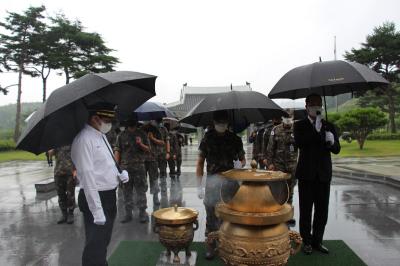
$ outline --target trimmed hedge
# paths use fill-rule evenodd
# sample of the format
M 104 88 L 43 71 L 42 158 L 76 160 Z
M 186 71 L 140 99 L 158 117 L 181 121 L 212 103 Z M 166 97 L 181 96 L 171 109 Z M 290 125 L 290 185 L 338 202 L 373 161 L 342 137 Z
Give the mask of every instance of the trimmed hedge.
M 12 140 L 0 140 L 0 152 L 5 151 L 15 150 L 16 145 L 14 141 Z
M 372 133 L 367 136 L 367 140 L 400 140 L 400 133 Z

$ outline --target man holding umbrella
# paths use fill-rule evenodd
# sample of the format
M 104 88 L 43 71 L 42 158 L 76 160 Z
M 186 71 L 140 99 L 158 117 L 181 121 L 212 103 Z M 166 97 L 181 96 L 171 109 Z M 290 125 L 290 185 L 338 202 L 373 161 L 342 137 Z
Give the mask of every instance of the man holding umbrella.
M 107 140 L 105 135 L 111 128 L 111 122 L 115 115 L 114 105 L 106 102 L 99 102 L 88 107 L 89 115 L 88 122 L 74 139 L 71 149 L 71 157 L 76 169 L 79 182 L 81 188 L 79 192 L 78 201 L 79 208 L 83 214 L 85 229 L 85 245 L 82 257 L 82 265 L 106 265 L 107 247 L 111 238 L 113 226 L 117 211 L 116 202 L 116 189 L 119 183 L 119 179 L 124 183 L 129 182 L 129 177 L 126 171 L 119 173 L 112 152 L 110 145 Z
M 206 237 L 212 232 L 219 230 L 220 222 L 215 213 L 215 205 L 219 202 L 222 179 L 216 174 L 235 168 L 242 168 L 246 163 L 242 140 L 232 132 L 228 131 L 228 122 L 229 116 L 227 110 L 221 110 L 213 113 L 214 127 L 204 137 L 199 147 L 199 153 L 196 168 L 196 174 L 198 181 L 198 198 L 203 199 L 206 211 Z M 207 242 L 207 250 L 205 255 L 207 259 L 212 259 L 215 255 L 215 251 L 216 245 L 215 241 Z M 202 186 L 202 181 L 204 170 L 204 162 L 207 161 L 207 178 L 205 190 L 205 195 Z
M 314 249 L 327 254 L 330 252 L 322 243 L 323 236 L 328 217 L 328 212 L 330 189 L 330 184 L 332 176 L 332 168 L 331 153 L 338 154 L 340 151 L 340 145 L 334 125 L 326 121 L 321 119 L 322 103 L 321 95 L 316 94 L 310 94 L 306 99 L 306 109 L 309 117 L 299 121 L 294 124 L 294 136 L 295 142 L 300 152 L 295 176 L 298 180 L 299 199 L 300 211 L 300 233 L 304 242 L 303 250 L 305 254 L 310 255 Z M 314 217 L 312 220 L 312 210 L 314 206 Z

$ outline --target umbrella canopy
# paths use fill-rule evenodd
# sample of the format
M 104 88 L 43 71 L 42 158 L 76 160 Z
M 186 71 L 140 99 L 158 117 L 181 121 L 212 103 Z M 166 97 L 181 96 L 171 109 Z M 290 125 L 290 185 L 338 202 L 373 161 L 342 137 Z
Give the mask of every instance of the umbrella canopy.
M 197 132 L 197 128 L 189 124 L 185 123 L 180 123 L 178 128 L 178 132 L 184 134 L 198 133 Z
M 278 105 L 261 93 L 253 91 L 232 91 L 224 93 L 212 94 L 208 96 L 196 105 L 181 121 L 182 122 L 198 127 L 203 126 L 212 125 L 213 121 L 213 112 L 220 110 L 228 110 L 230 114 L 230 123 L 234 125 L 234 127 L 238 128 L 237 132 L 246 127 L 248 124 L 258 122 L 265 122 L 272 118 L 287 115 Z
M 175 116 L 172 111 L 171 111 L 166 107 L 158 103 L 154 102 L 146 102 L 140 106 L 133 112 L 137 114 L 137 116 L 138 120 L 143 121 L 155 120 L 160 119 L 166 117 L 175 118 Z
M 87 121 L 89 115 L 86 106 L 99 102 L 106 101 L 116 104 L 120 110 L 132 110 L 155 95 L 155 82 L 156 76 L 136 72 L 124 71 L 116 71 L 107 73 L 93 74 L 89 74 L 53 91 L 47 100 L 32 116 L 28 121 L 27 127 L 21 136 L 17 144 L 17 148 L 39 154 L 53 148 L 71 144 L 74 138 L 79 132 Z
M 359 63 L 337 60 L 333 61 L 318 62 L 294 68 L 285 74 L 277 83 L 268 95 L 269 98 L 284 98 L 295 99 L 307 97 L 309 94 L 314 93 L 325 96 L 334 96 L 340 94 L 366 90 L 375 88 L 379 86 L 387 85 L 389 82 L 382 77 L 377 73 L 365 66 Z

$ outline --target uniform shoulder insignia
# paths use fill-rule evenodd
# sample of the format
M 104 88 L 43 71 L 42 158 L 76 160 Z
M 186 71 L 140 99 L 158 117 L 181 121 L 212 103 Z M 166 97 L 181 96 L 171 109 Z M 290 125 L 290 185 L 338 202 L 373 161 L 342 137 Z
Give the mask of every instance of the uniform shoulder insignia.
M 274 133 L 275 129 L 274 127 L 271 131 L 270 135 L 273 136 L 275 135 L 275 131 Z

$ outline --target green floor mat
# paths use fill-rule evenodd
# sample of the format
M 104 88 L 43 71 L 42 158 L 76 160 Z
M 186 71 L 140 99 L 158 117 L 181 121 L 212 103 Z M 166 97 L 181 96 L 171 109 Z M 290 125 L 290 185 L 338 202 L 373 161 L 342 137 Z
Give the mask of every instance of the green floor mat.
M 121 241 L 119 245 L 111 256 L 108 261 L 110 266 L 155 266 L 161 251 L 166 250 L 159 242 L 133 241 Z M 297 254 L 289 259 L 289 266 L 299 265 L 300 266 L 325 266 L 336 265 L 351 266 L 366 265 L 342 240 L 330 240 L 324 241 L 324 245 L 328 247 L 330 251 L 329 255 L 322 254 L 316 251 L 311 255 L 304 255 L 301 251 Z M 194 242 L 191 246 L 191 250 L 198 252 L 197 265 L 199 266 L 203 266 L 223 265 L 222 261 L 217 258 L 211 261 L 205 260 L 203 255 L 205 251 L 204 243 Z

